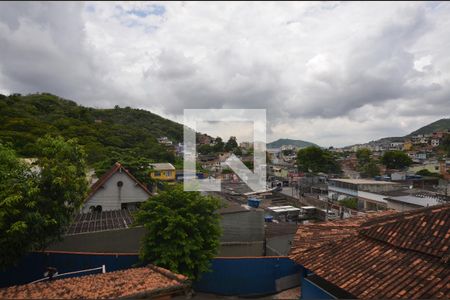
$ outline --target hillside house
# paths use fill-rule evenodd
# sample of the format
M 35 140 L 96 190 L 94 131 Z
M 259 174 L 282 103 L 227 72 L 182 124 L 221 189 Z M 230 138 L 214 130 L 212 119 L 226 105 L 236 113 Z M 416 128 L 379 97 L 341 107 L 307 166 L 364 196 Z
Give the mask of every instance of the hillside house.
M 164 181 L 175 181 L 176 177 L 176 170 L 174 166 L 170 163 L 154 163 L 149 165 L 152 169 L 150 172 L 150 177 L 155 180 Z
M 147 200 L 152 195 L 145 185 L 140 182 L 127 170 L 118 162 L 98 180 L 93 184 L 82 208 L 82 212 L 86 213 L 92 211 L 103 211 L 118 210 L 127 208 L 132 210 L 137 208 L 139 204 Z
M 157 139 L 159 144 L 167 146 L 172 146 L 173 142 L 167 137 L 163 136 L 165 137 L 161 137 Z

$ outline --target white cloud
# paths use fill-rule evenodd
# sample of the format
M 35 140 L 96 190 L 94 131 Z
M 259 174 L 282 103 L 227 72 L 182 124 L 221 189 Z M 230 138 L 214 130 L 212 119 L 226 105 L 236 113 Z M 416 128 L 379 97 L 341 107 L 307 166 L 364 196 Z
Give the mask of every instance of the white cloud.
M 405 134 L 427 123 L 450 114 L 450 77 L 450 3 L 360 3 L 356 2 L 264 3 L 131 2 L 44 3 L 10 3 L 0 3 L 0 91 L 23 92 L 49 91 L 90 106 L 111 107 L 116 104 L 144 108 L 180 121 L 183 108 L 267 108 L 269 123 L 269 140 L 284 137 L 304 139 L 326 146 L 363 142 L 380 137 Z

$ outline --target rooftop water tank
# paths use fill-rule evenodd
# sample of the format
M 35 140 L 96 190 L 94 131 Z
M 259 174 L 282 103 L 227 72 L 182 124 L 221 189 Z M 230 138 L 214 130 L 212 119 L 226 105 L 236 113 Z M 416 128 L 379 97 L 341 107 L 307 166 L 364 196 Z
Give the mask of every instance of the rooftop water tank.
M 257 208 L 259 207 L 260 201 L 259 199 L 253 198 L 249 198 L 247 202 L 247 203 L 250 207 Z

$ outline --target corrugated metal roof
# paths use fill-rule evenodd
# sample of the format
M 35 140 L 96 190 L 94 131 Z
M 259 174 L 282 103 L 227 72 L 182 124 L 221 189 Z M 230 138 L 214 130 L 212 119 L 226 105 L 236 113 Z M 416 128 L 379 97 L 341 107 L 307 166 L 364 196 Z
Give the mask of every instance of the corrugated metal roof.
M 154 169 L 152 170 L 158 171 L 171 170 L 175 170 L 175 167 L 170 163 L 153 163 L 149 165 Z

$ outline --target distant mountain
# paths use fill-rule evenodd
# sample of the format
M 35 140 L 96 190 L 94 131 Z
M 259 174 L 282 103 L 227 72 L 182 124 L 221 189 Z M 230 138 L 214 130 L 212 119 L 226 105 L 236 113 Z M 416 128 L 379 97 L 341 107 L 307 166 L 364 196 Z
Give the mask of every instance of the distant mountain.
M 421 134 L 429 134 L 438 131 L 446 130 L 450 130 L 450 118 L 445 118 L 447 119 L 441 119 L 425 126 L 415 131 L 408 135 L 411 136 Z
M 279 139 L 277 140 L 267 144 L 267 148 L 279 148 L 284 145 L 293 145 L 302 148 L 310 146 L 317 146 L 316 144 L 309 142 L 301 140 L 285 139 Z

